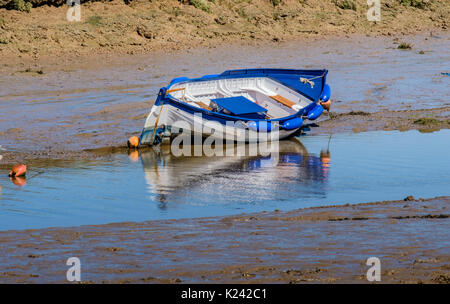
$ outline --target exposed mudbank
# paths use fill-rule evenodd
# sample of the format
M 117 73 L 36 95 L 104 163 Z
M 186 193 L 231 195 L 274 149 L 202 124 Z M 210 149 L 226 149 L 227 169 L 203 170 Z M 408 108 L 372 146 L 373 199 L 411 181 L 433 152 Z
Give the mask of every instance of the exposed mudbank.
M 386 131 L 395 130 L 403 131 L 412 130 L 418 130 L 422 132 L 432 132 L 450 128 L 450 106 L 440 108 L 417 110 L 383 111 L 371 113 L 365 112 L 353 112 L 334 114 L 333 112 L 324 115 L 320 121 L 306 124 L 303 129 L 310 135 L 345 133 L 352 132 L 356 133 L 369 131 L 382 130 Z M 120 129 L 112 128 L 107 134 L 91 133 L 83 133 L 73 138 L 65 138 L 62 133 L 55 142 L 55 137 L 43 135 L 39 136 L 39 130 L 25 134 L 19 131 L 6 130 L 1 135 L 10 140 L 19 142 L 29 137 L 50 148 L 44 150 L 28 151 L 2 151 L 3 158 L 0 167 L 5 169 L 14 163 L 42 159 L 65 160 L 108 158 L 113 153 L 126 152 L 126 139 L 130 134 L 123 134 Z M 137 126 L 142 122 L 142 118 L 136 118 Z M 68 144 L 73 144 L 73 148 L 67 149 Z M 93 140 L 96 144 L 92 147 Z
M 320 122 L 305 126 L 310 132 L 310 134 L 329 134 L 347 132 L 352 132 L 356 133 L 368 131 L 382 130 L 387 131 L 394 130 L 405 131 L 414 129 L 423 132 L 433 132 L 442 129 L 446 129 L 450 128 L 450 106 L 440 108 L 417 110 L 406 110 L 390 111 L 386 110 L 372 113 L 360 111 L 354 111 L 343 113 L 327 113 L 328 119 L 324 118 Z
M 395 38 L 368 38 L 334 39 L 303 43 L 282 43 L 275 49 L 269 46 L 257 47 L 231 45 L 226 49 L 215 50 L 201 49 L 170 54 L 156 52 L 149 55 L 94 57 L 83 59 L 67 58 L 42 61 L 44 74 L 32 74 L 19 72 L 27 69 L 26 65 L 5 67 L 6 74 L 0 75 L 2 90 L 0 94 L 0 135 L 3 157 L 0 166 L 32 159 L 79 159 L 107 157 L 107 153 L 90 153 L 119 149 L 125 146 L 128 137 L 139 134 L 159 88 L 168 84 L 172 78 L 179 76 L 197 77 L 206 74 L 219 73 L 227 69 L 250 67 L 324 68 L 330 69 L 327 80 L 332 88 L 331 112 L 322 116 L 318 122 L 309 124 L 310 134 L 329 134 L 339 132 L 357 132 L 377 130 L 404 130 L 417 129 L 425 133 L 449 127 L 450 109 L 445 97 L 449 95 L 448 77 L 441 73 L 442 65 L 448 58 L 449 36 L 445 33 L 442 37 L 426 35 L 408 36 L 415 48 L 427 51 L 422 55 L 413 50 L 407 51 L 397 50 Z M 41 70 L 37 66 L 30 71 Z
M 83 2 L 81 6 L 81 22 L 70 22 L 66 20 L 67 8 L 64 1 L 54 0 L 50 1 L 32 0 L 17 1 L 1 0 L 0 7 L 8 7 L 7 2 L 31 2 L 34 6 L 30 12 L 0 8 L 0 58 L 7 58 L 20 62 L 26 59 L 36 60 L 57 55 L 79 56 L 95 53 L 126 54 L 141 54 L 156 50 L 185 49 L 199 46 L 212 47 L 232 42 L 241 42 L 253 44 L 270 44 L 275 46 L 282 41 L 342 36 L 356 34 L 379 36 L 388 36 L 409 34 L 421 31 L 444 31 L 448 28 L 449 2 L 445 0 L 421 1 L 384 0 L 381 9 L 381 21 L 373 22 L 367 20 L 368 5 L 365 0 L 328 1 L 318 0 L 294 0 L 272 1 L 267 0 L 235 1 L 231 0 L 213 1 L 202 0 L 194 1 L 167 0 L 163 1 L 119 1 Z M 10 60 L 1 63 L 11 64 Z
M 448 283 L 450 266 L 448 230 L 450 197 L 439 197 L 427 199 L 409 197 L 404 200 L 379 202 L 355 205 L 320 207 L 283 212 L 278 211 L 222 217 L 159 221 L 136 223 L 130 222 L 95 226 L 0 232 L 0 249 L 3 253 L 0 262 L 0 281 L 4 283 L 63 283 L 66 279 L 66 259 L 74 256 L 80 258 L 82 266 L 82 279 L 84 283 L 338 283 L 366 283 L 367 259 L 374 256 L 381 260 L 381 283 Z

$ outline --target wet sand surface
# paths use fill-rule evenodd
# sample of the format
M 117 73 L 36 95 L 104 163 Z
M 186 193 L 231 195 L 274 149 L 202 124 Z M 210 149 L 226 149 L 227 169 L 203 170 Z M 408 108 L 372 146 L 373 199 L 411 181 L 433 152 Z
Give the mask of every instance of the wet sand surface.
M 2 148 L 1 153 L 3 157 L 0 161 L 0 169 L 8 169 L 13 163 L 35 161 L 40 159 L 45 160 L 108 159 L 112 153 L 127 151 L 126 146 L 126 139 L 133 134 L 139 136 L 139 132 L 132 132 L 131 126 L 135 126 L 134 130 L 138 129 L 145 119 L 145 114 L 127 121 L 125 117 L 116 118 L 127 123 L 98 124 L 97 120 L 93 121 L 95 128 L 114 127 L 103 132 L 99 130 L 93 132 L 76 134 L 71 137 L 65 133 L 77 132 L 68 126 L 65 131 L 59 130 L 65 126 L 52 127 L 48 129 L 34 129 L 29 133 L 24 133 L 23 128 L 9 128 L 1 133 L 3 142 L 7 142 Z M 372 112 L 358 111 L 324 113 L 316 122 L 305 123 L 304 130 L 308 135 L 330 135 L 338 133 L 346 133 L 350 132 L 357 133 L 369 131 L 386 131 L 397 130 L 401 131 L 416 130 L 427 133 L 450 128 L 450 105 L 431 109 L 409 110 L 388 110 Z M 22 146 L 34 147 L 37 150 L 17 149 Z M 130 128 L 128 132 L 122 128 Z
M 221 217 L 114 224 L 60 229 L 56 228 L 32 230 L 0 232 L 0 281 L 6 283 L 43 283 L 47 282 L 64 283 L 67 269 L 65 262 L 70 257 L 77 257 L 81 259 L 82 281 L 100 283 L 325 283 L 338 283 L 343 282 L 366 283 L 366 260 L 373 255 L 381 260 L 381 283 L 450 283 L 450 266 L 448 229 L 450 228 L 449 209 L 450 197 L 439 197 L 431 199 L 416 199 L 409 197 L 404 200 L 342 206 L 301 209 L 288 212 L 270 212 Z
M 0 145 L 10 153 L 3 153 L 4 158 L 0 164 L 35 158 L 86 158 L 99 156 L 82 152 L 86 149 L 122 146 L 130 135 L 138 135 L 160 87 L 167 85 L 172 78 L 179 76 L 198 77 L 205 74 L 219 73 L 227 69 L 260 67 L 303 68 L 326 68 L 330 70 L 327 81 L 332 87 L 332 121 L 320 125 L 316 132 L 327 133 L 343 130 L 437 129 L 448 127 L 450 114 L 448 98 L 450 94 L 449 77 L 441 74 L 445 68 L 441 63 L 450 61 L 450 38 L 447 32 L 438 34 L 410 36 L 401 38 L 414 46 L 412 50 L 397 50 L 400 41 L 393 38 L 375 38 L 356 36 L 351 38 L 283 43 L 275 47 L 231 45 L 227 48 L 189 50 L 170 53 L 155 52 L 149 55 L 121 56 L 94 56 L 85 60 L 67 58 L 62 61 L 42 61 L 44 75 L 24 71 L 26 67 L 4 66 L 0 75 Z M 431 127 L 413 123 L 422 116 L 438 119 Z

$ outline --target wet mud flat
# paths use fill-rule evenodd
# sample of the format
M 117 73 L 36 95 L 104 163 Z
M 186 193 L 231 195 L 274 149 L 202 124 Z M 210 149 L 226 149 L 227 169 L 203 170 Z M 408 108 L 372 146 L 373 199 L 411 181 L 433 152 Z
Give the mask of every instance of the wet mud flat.
M 310 135 L 326 134 L 330 134 L 348 132 L 358 133 L 368 131 L 386 131 L 397 130 L 401 131 L 416 130 L 427 133 L 450 128 L 450 106 L 446 106 L 431 109 L 413 110 L 389 110 L 377 111 L 372 113 L 363 111 L 352 111 L 340 113 L 333 112 L 325 114 L 323 119 L 316 123 L 310 123 L 304 127 Z
M 335 283 L 344 282 L 367 283 L 366 276 L 367 269 L 366 260 L 370 257 L 378 257 L 381 262 L 381 283 L 450 283 L 450 264 L 448 231 L 450 227 L 449 196 L 426 199 L 408 197 L 403 200 L 350 205 L 306 208 L 287 212 L 276 211 L 231 216 L 177 220 L 154 221 L 139 223 L 129 222 L 104 225 L 0 232 L 0 282 L 5 283 L 66 283 L 66 260 L 70 257 L 78 257 L 81 261 L 81 278 L 84 283 L 306 283 Z
M 232 44 L 225 48 L 207 49 L 203 48 L 165 53 L 157 51 L 150 54 L 128 56 L 98 55 L 90 57 L 38 60 L 44 74 L 34 73 L 36 67 L 31 68 L 26 64 L 12 64 L 1 66 L 0 81 L 2 88 L 0 95 L 0 145 L 7 151 L 2 151 L 3 158 L 0 165 L 40 158 L 53 159 L 94 158 L 102 156 L 85 152 L 93 149 L 124 146 L 127 138 L 132 135 L 138 135 L 161 87 L 166 86 L 174 77 L 183 76 L 194 78 L 207 74 L 220 73 L 228 69 L 269 67 L 310 69 L 325 68 L 329 70 L 327 81 L 332 87 L 332 107 L 328 122 L 317 122 L 318 128 L 311 128 L 313 132 L 329 133 L 337 131 L 351 131 L 427 129 L 432 130 L 449 127 L 450 112 L 447 97 L 450 93 L 448 83 L 450 78 L 442 74 L 445 70 L 441 62 L 448 62 L 450 38 L 446 31 L 438 33 L 427 33 L 413 36 L 372 38 L 355 35 L 344 39 L 327 39 L 281 43 L 275 47 Z M 431 126 L 414 122 L 422 118 L 435 119 Z M 413 45 L 411 50 L 397 49 L 402 41 Z
M 450 105 L 431 109 L 409 110 L 386 110 L 373 112 L 357 111 L 325 113 L 318 121 L 305 124 L 302 131 L 310 135 L 322 135 L 353 132 L 357 133 L 371 131 L 388 131 L 397 130 L 401 131 L 416 130 L 424 133 L 428 133 L 450 128 Z M 105 135 L 96 142 L 94 148 L 89 140 L 101 134 L 97 132 L 87 135 L 85 139 L 82 135 L 67 139 L 74 147 L 66 148 L 65 142 L 53 142 L 54 138 L 50 136 L 41 137 L 37 136 L 33 140 L 40 137 L 44 144 L 48 145 L 45 149 L 41 148 L 34 150 L 7 150 L 3 148 L 0 169 L 6 169 L 16 162 L 22 162 L 51 159 L 57 161 L 104 159 L 109 159 L 112 153 L 126 152 L 126 137 L 116 129 L 109 129 L 110 133 Z M 32 134 L 25 134 L 21 132 L 15 132 L 9 129 L 0 133 L 4 140 L 21 142 L 29 138 L 33 138 Z M 64 137 L 64 132 L 56 136 Z M 130 131 L 125 135 L 133 135 Z

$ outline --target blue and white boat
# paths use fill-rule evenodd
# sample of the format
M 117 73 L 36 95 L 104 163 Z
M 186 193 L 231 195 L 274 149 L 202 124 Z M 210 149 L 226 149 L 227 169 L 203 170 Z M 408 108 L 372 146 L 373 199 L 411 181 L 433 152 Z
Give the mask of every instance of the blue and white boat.
M 169 85 L 160 89 L 156 100 L 146 120 L 140 139 L 140 144 L 149 145 L 157 144 L 166 137 L 173 137 L 181 133 L 198 135 L 239 142 L 270 141 L 286 138 L 297 132 L 306 120 L 315 120 L 323 113 L 324 107 L 329 109 L 330 88 L 326 83 L 327 70 L 262 69 L 228 70 L 219 75 L 206 75 L 202 77 L 192 79 L 181 77 L 173 79 Z

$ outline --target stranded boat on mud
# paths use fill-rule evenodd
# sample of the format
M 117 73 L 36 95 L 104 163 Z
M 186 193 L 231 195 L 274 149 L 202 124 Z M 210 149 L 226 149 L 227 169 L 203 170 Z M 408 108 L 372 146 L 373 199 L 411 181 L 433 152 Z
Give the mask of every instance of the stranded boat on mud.
M 323 112 L 324 108 L 329 109 L 330 88 L 326 83 L 327 70 L 262 69 L 228 70 L 219 75 L 206 75 L 202 77 L 193 79 L 182 77 L 173 79 L 169 85 L 160 89 L 157 99 L 146 120 L 144 128 L 140 137 L 140 144 L 152 145 L 161 142 L 164 137 L 171 137 L 182 133 L 187 134 L 199 134 L 206 137 L 242 142 L 270 141 L 286 138 L 298 131 L 305 120 L 316 120 Z

